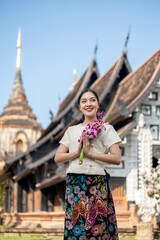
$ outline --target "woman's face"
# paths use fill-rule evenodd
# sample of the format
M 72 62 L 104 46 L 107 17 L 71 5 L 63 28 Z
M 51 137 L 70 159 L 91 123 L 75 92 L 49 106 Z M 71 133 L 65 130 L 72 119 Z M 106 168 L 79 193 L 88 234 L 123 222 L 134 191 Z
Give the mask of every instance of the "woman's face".
M 85 117 L 87 117 L 91 118 L 96 117 L 97 109 L 98 111 L 99 104 L 96 97 L 92 92 L 88 91 L 89 92 L 84 93 L 82 96 L 80 100 L 79 107 L 80 111 L 84 114 Z

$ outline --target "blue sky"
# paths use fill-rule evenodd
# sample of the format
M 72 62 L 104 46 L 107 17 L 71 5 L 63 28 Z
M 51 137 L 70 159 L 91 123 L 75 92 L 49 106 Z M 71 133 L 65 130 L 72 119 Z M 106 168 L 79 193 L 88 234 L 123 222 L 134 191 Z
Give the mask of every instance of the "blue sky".
M 144 61 L 160 47 L 160 30 L 159 26 L 160 20 L 160 0 L 101 0 L 97 1 L 93 0 L 9 0 L 0 0 L 0 84 L 1 88 L 0 95 L 0 115 L 7 104 L 14 81 L 16 70 L 16 46 L 18 29 L 21 25 L 22 40 L 21 67 L 23 86 L 29 103 L 37 117 L 37 121 L 42 124 L 42 128 L 46 128 L 50 122 L 49 115 L 49 108 L 56 114 L 59 102 L 59 98 L 63 99 L 67 95 L 72 84 L 73 75 L 72 74 L 73 69 L 76 68 L 79 79 L 93 59 L 94 49 L 98 39 L 98 44 L 97 61 L 100 73 L 103 74 L 116 60 L 122 52 L 129 27 L 131 24 L 131 32 L 128 47 L 128 58 L 133 70 L 140 66 Z

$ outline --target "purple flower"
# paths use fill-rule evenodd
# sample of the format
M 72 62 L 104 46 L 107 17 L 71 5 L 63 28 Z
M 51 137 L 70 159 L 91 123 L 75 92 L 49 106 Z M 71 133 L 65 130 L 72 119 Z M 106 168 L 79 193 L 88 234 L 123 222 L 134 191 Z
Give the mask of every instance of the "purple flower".
M 87 139 L 92 140 L 95 138 L 96 138 L 103 128 L 106 130 L 106 129 L 102 120 L 97 121 L 96 119 L 93 124 L 89 123 L 83 131 L 84 132 L 86 133 L 87 137 Z M 79 143 L 81 139 L 81 136 L 78 140 Z
M 103 114 L 103 110 L 101 113 L 98 108 L 97 113 L 97 118 L 100 118 Z
M 96 138 L 103 128 L 104 128 L 105 131 L 107 129 L 105 128 L 103 120 L 99 119 L 100 120 L 95 120 L 93 124 L 89 123 L 83 131 L 84 133 L 85 131 L 88 140 L 94 140 L 92 139 Z M 83 160 L 84 153 L 83 148 L 84 147 L 82 147 L 80 155 L 79 164 L 82 164 Z M 80 138 L 79 137 L 78 142 L 82 141 L 81 140 L 81 135 Z M 103 112 L 99 113 L 101 114 L 102 117 Z

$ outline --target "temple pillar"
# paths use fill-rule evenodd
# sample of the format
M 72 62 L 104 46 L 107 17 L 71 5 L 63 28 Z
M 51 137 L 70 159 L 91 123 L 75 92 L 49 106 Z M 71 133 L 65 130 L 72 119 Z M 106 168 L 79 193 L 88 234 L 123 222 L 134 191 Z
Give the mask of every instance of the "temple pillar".
M 18 211 L 18 182 L 15 182 L 14 185 L 13 190 L 13 194 L 14 198 L 13 201 L 14 209 L 14 213 L 17 213 Z

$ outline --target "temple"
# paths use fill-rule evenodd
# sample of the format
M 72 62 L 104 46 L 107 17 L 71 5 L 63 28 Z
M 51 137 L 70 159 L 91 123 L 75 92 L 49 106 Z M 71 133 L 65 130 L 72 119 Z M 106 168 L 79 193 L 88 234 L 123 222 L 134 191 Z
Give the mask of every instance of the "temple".
M 78 79 L 75 72 L 72 86 L 67 96 L 60 103 L 56 115 L 52 120 L 50 124 L 42 133 L 38 140 L 36 141 L 40 128 L 35 121 L 35 117 L 28 106 L 24 91 L 22 87 L 20 71 L 17 70 L 15 82 L 9 101 L 9 103 L 0 117 L 4 119 L 3 132 L 7 129 L 8 124 L 19 125 L 23 122 L 24 126 L 32 128 L 35 136 L 34 141 L 26 146 L 23 151 L 13 156 L 7 153 L 5 157 L 5 164 L 3 176 L 9 174 L 9 183 L 6 191 L 4 221 L 8 223 L 11 215 L 14 223 L 21 224 L 20 217 L 24 223 L 30 220 L 36 225 L 40 223 L 41 226 L 55 227 L 59 231 L 63 231 L 65 192 L 65 180 L 68 163 L 62 163 L 57 165 L 54 161 L 55 154 L 59 145 L 59 141 L 68 127 L 82 122 L 82 116 L 78 109 L 77 99 L 81 91 L 89 87 L 97 92 L 104 111 L 105 121 L 113 125 L 119 135 L 123 140 L 121 146 L 122 162 L 119 166 L 115 165 L 106 164 L 105 167 L 112 177 L 110 181 L 111 187 L 116 209 L 119 228 L 133 228 L 139 220 L 136 214 L 136 205 L 138 202 L 138 190 L 141 186 L 139 180 L 140 178 L 139 173 L 143 156 L 143 149 L 145 148 L 149 150 L 151 167 L 156 167 L 160 156 L 160 133 L 159 135 L 160 126 L 160 48 L 133 72 L 127 58 L 127 51 L 126 46 L 118 58 L 104 74 L 100 75 L 98 70 L 96 54 L 82 76 Z M 143 146 L 140 145 L 140 132 L 144 133 L 146 128 L 150 131 L 151 140 L 144 142 Z M 14 112 L 16 117 L 20 110 L 22 115 L 17 119 L 10 119 Z M 19 140 L 18 133 L 13 135 L 15 136 L 15 146 L 22 146 L 16 144 Z M 139 123 L 142 115 L 144 120 L 143 126 Z M 153 221 L 156 228 L 158 223 L 155 217 Z M 150 143 L 150 148 L 145 147 Z M 139 152 L 139 146 L 143 148 Z M 24 119 L 26 113 L 27 110 L 27 117 Z M 20 136 L 24 133 L 19 132 Z
M 20 156 L 22 152 L 26 152 L 37 140 L 41 135 L 43 129 L 42 129 L 41 125 L 36 122 L 36 117 L 33 113 L 31 108 L 28 103 L 24 89 L 22 85 L 21 66 L 21 31 L 19 28 L 17 43 L 17 51 L 16 70 L 16 74 L 13 86 L 9 97 L 8 104 L 3 110 L 2 114 L 0 116 L 0 158 L 1 168 L 3 168 L 6 158 L 11 158 L 15 156 Z M 4 172 L 8 172 L 7 168 Z

